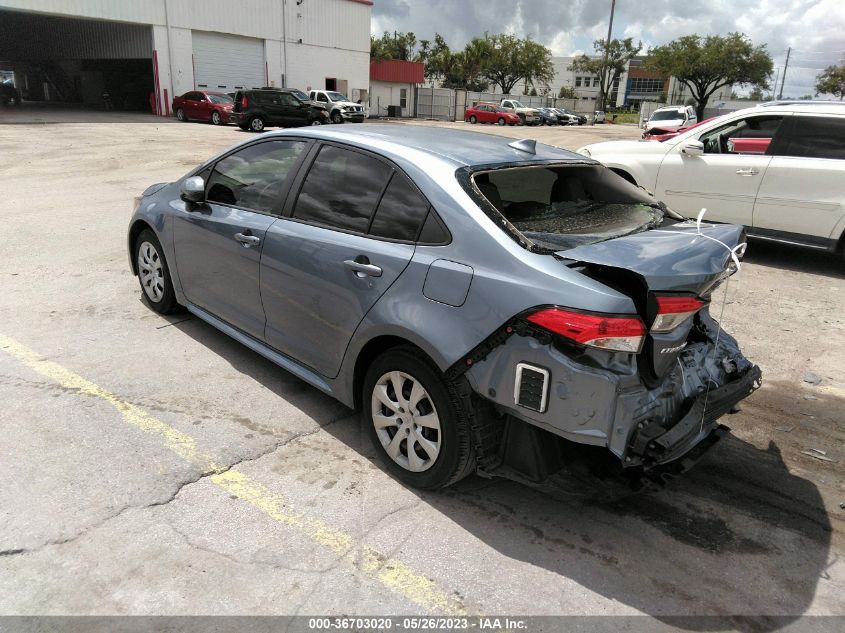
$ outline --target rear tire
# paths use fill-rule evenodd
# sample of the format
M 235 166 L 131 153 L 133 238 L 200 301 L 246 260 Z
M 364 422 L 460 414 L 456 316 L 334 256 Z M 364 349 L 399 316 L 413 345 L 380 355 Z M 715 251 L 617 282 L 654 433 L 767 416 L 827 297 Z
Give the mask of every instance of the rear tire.
M 504 126 L 505 124 L 506 123 L 504 118 L 502 117 L 500 117 L 497 122 L 499 126 Z
M 179 306 L 176 300 L 171 277 L 162 246 L 156 235 L 149 229 L 144 229 L 138 236 L 135 242 L 134 252 L 137 269 L 137 274 L 144 298 L 153 310 L 161 314 L 168 314 L 177 310 Z
M 363 420 L 375 448 L 386 468 L 400 480 L 414 487 L 425 489 L 436 489 L 448 486 L 471 474 L 476 468 L 474 446 L 472 441 L 467 400 L 460 397 L 456 385 L 448 383 L 438 368 L 413 347 L 403 346 L 390 349 L 377 357 L 368 370 L 364 381 L 362 394 Z
M 176 112 L 176 117 L 179 121 L 184 122 L 188 120 L 183 109 L 182 108 L 178 108 Z
M 249 119 L 249 129 L 255 132 L 263 132 L 265 128 L 265 122 L 263 118 L 259 116 L 254 116 Z

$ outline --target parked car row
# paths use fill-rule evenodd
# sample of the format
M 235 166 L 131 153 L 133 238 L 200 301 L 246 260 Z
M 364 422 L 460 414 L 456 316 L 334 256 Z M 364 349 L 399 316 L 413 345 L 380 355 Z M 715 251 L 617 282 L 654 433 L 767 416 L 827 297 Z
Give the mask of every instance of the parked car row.
M 180 121 L 199 120 L 218 125 L 233 123 L 244 129 L 259 132 L 268 127 L 293 127 L 333 123 L 362 122 L 366 116 L 363 105 L 349 101 L 345 95 L 335 91 L 314 90 L 308 94 L 296 89 L 262 88 L 229 93 L 195 90 L 174 98 L 172 106 L 174 114 Z
M 587 117 L 572 112 L 564 108 L 554 108 L 550 107 L 530 108 L 524 106 L 518 101 L 505 99 L 499 104 L 488 102 L 479 102 L 465 108 L 464 121 L 472 124 L 481 123 L 488 123 L 502 125 L 582 125 L 587 123 Z

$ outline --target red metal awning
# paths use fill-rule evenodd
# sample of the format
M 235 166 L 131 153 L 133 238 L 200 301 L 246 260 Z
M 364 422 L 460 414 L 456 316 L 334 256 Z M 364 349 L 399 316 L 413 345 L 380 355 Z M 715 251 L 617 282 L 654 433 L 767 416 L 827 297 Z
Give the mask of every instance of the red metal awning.
M 420 62 L 416 62 L 397 60 L 388 60 L 380 62 L 371 62 L 370 67 L 370 79 L 372 80 L 399 83 L 418 84 L 424 83 L 424 64 Z

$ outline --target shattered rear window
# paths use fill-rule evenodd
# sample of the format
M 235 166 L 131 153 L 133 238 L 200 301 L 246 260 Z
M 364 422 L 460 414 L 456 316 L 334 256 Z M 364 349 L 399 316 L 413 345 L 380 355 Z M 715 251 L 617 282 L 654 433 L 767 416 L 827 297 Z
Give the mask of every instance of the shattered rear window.
M 616 238 L 659 226 L 664 218 L 664 207 L 647 194 L 601 165 L 553 165 L 551 166 L 509 167 L 476 173 L 473 177 L 474 186 L 505 219 L 541 251 L 558 251 Z

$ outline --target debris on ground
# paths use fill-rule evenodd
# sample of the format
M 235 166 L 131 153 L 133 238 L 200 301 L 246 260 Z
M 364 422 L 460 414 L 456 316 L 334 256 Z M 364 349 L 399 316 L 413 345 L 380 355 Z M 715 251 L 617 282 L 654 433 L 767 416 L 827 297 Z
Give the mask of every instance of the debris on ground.
M 822 380 L 820 376 L 812 372 L 806 372 L 803 378 L 803 381 L 809 384 L 816 385 L 820 384 Z
M 777 426 L 773 428 L 778 431 L 785 432 L 787 433 L 792 431 L 794 428 L 794 426 L 790 426 L 786 427 L 782 426 Z
M 812 450 L 807 451 L 802 451 L 802 454 L 813 457 L 819 460 L 829 462 L 835 461 L 825 456 L 824 452 L 812 452 Z

